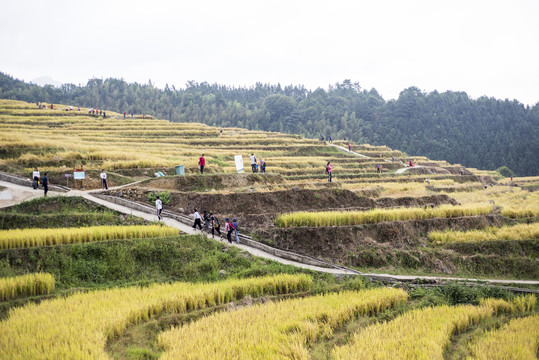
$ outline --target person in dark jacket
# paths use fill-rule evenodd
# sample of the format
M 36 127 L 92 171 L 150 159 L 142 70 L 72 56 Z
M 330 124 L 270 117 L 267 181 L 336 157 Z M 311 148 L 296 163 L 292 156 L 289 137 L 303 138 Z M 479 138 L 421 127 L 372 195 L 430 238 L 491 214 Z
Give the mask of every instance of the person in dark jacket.
M 44 191 L 44 196 L 47 196 L 49 181 L 47 174 L 49 173 L 45 172 L 43 177 L 42 180 L 41 180 Z

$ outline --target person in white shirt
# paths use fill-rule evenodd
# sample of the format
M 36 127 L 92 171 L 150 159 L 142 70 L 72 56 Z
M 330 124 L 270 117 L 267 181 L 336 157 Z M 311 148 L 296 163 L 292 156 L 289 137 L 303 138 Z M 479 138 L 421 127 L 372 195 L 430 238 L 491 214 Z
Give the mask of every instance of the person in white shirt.
M 36 166 L 32 174 L 32 185 L 34 189 L 37 189 L 39 182 L 40 177 L 40 173 Z
M 251 166 L 252 168 L 252 172 L 255 173 L 256 171 L 256 165 L 257 167 L 256 161 L 257 163 L 256 158 L 254 154 L 251 154 L 250 159 Z
M 102 190 L 108 190 L 107 180 L 107 176 L 103 168 L 102 171 L 100 175 L 101 180 L 102 184 Z
M 157 212 L 158 220 L 160 221 L 162 218 L 161 214 L 163 207 L 162 201 L 161 201 L 159 196 L 156 196 L 156 201 L 155 201 Z
M 202 230 L 201 219 L 201 217 L 199 213 L 195 207 L 194 211 L 194 215 L 195 221 L 192 227 L 196 230 L 196 226 L 198 225 L 199 229 Z

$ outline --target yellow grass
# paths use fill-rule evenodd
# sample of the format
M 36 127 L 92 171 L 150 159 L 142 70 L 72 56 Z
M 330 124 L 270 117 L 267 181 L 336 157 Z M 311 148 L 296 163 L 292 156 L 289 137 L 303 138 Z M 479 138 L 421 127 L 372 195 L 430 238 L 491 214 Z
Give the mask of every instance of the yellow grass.
M 348 345 L 336 346 L 332 352 L 332 359 L 342 360 L 347 359 L 406 359 L 443 360 L 444 349 L 449 345 L 452 334 L 464 332 L 470 325 L 479 323 L 483 319 L 491 316 L 493 311 L 490 307 L 465 305 L 466 306 L 443 306 L 413 310 L 392 321 L 369 326 L 355 334 Z
M 161 237 L 173 236 L 177 234 L 177 229 L 158 225 L 136 225 L 132 226 L 98 226 L 75 228 L 28 229 L 0 230 L 0 249 L 6 249 L 21 248 L 65 244 L 80 243 L 106 240 Z
M 476 340 L 469 344 L 469 348 L 472 355 L 469 359 L 488 360 L 503 360 L 507 359 L 524 360 L 536 360 L 539 347 L 539 315 L 537 315 L 514 319 L 504 326 L 502 328 L 486 332 Z
M 492 206 L 488 205 L 477 205 L 459 206 L 443 205 L 437 208 L 409 208 L 387 209 L 377 209 L 366 211 L 338 211 L 316 212 L 297 212 L 279 215 L 275 220 L 275 224 L 280 227 L 296 227 L 307 226 L 311 227 L 330 226 L 344 226 L 361 224 L 376 223 L 386 221 L 413 220 L 428 219 L 440 217 L 456 217 L 488 214 L 492 210 Z
M 534 223 L 530 224 L 520 224 L 512 226 L 505 226 L 500 228 L 490 227 L 482 230 L 460 231 L 454 231 L 450 230 L 446 231 L 435 231 L 428 233 L 428 239 L 437 244 L 442 244 L 460 242 L 479 242 L 488 241 L 511 240 L 519 241 L 520 240 L 526 240 L 539 239 L 539 223 Z
M 498 206 L 502 207 L 502 215 L 508 217 L 512 218 L 535 217 L 539 216 L 539 192 L 530 192 L 517 187 L 495 186 L 495 187 L 480 191 L 456 193 L 449 193 L 448 195 L 454 198 L 462 204 L 493 203 Z
M 154 285 L 144 288 L 139 287 L 119 288 L 78 294 L 13 309 L 8 318 L 0 323 L 0 359 L 110 359 L 105 350 L 107 340 L 122 333 L 128 325 L 148 320 L 164 312 L 184 313 L 188 311 L 230 302 L 248 295 L 255 296 L 284 294 L 308 290 L 312 284 L 312 279 L 306 275 L 276 275 L 276 276 L 227 281 L 207 284 L 176 283 L 172 284 Z
M 394 305 L 406 302 L 408 296 L 406 292 L 400 289 L 390 289 L 384 288 L 357 292 L 347 292 L 257 305 L 232 312 L 224 312 L 213 315 L 191 324 L 162 333 L 158 339 L 159 343 L 165 350 L 161 360 L 176 359 L 203 359 L 207 360 L 236 359 L 309 359 L 308 345 L 320 337 L 330 337 L 335 329 L 341 326 L 354 317 L 376 314 Z
M 492 308 L 496 315 L 503 313 L 512 314 L 525 312 L 530 311 L 535 307 L 537 300 L 536 296 L 532 294 L 521 296 L 516 297 L 510 301 L 508 301 L 501 299 L 488 298 L 486 299 L 480 299 L 480 304 L 488 307 Z
M 0 301 L 4 301 L 14 299 L 18 297 L 40 295 L 48 294 L 54 291 L 55 285 L 55 281 L 53 275 L 46 273 L 34 273 L 15 277 L 5 278 L 0 278 Z

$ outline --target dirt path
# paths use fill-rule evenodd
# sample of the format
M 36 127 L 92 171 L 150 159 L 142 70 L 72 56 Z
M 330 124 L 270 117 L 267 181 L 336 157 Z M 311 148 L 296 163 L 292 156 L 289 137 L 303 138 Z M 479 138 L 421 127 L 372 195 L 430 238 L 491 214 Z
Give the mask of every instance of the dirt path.
M 366 158 L 372 158 L 370 157 L 353 151 L 350 151 L 346 148 L 335 144 L 331 144 L 330 142 L 329 146 L 332 146 L 337 148 L 347 153 L 352 154 L 359 157 Z
M 454 281 L 493 284 L 499 285 L 506 284 L 539 285 L 539 281 L 529 280 L 481 279 L 431 276 L 400 275 L 369 273 L 361 273 L 361 275 L 375 280 L 386 281 L 412 281 L 418 279 L 427 282 Z M 286 259 L 269 253 L 260 249 L 242 244 L 235 244 L 229 245 L 226 240 L 214 239 L 227 245 L 231 246 L 235 246 L 253 255 L 281 263 L 315 271 L 343 275 L 356 275 L 360 272 L 353 270 L 338 266 L 334 268 L 329 268 L 311 265 L 296 261 Z M 151 221 L 157 221 L 157 215 L 137 210 L 102 199 L 91 194 L 101 190 L 80 191 L 82 190 L 72 190 L 66 193 L 49 192 L 49 196 L 79 196 L 117 211 L 126 214 L 130 214 Z M 32 196 L 33 189 L 22 186 L 0 181 L 0 185 L 5 187 L 13 192 L 13 197 L 12 206 L 14 201 L 21 202 L 28 199 L 42 195 L 42 190 L 36 195 Z M 205 235 L 211 238 L 211 236 L 202 232 L 195 230 L 190 226 L 171 218 L 164 216 L 162 221 L 168 226 L 176 228 L 182 233 L 189 234 Z M 114 188 L 119 188 L 133 185 L 132 183 Z M 0 207 L 5 206 L 1 202 Z
M 337 145 L 333 144 L 329 144 L 327 145 L 335 147 L 344 152 L 363 158 L 369 158 L 376 159 L 353 151 L 348 151 L 348 149 L 344 147 Z M 405 165 L 402 161 L 398 161 L 405 167 L 395 170 L 397 171 L 386 173 L 389 174 L 401 174 L 410 169 L 425 167 L 420 165 L 415 165 L 412 167 Z M 391 162 L 391 161 L 387 159 L 383 159 L 384 162 Z

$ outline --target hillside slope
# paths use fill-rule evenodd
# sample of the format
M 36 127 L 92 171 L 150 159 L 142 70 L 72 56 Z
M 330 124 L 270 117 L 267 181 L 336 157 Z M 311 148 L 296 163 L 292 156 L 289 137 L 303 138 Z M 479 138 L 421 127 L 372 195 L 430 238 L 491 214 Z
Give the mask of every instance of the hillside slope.
M 391 146 L 415 155 L 424 155 L 434 159 L 443 159 L 472 167 L 492 170 L 506 165 L 520 176 L 539 175 L 539 166 L 536 155 L 539 151 L 539 105 L 529 108 L 518 102 L 484 97 L 474 100 L 463 92 L 425 93 L 414 87 L 403 90 L 397 100 L 385 101 L 374 88 L 368 91 L 347 80 L 327 89 L 308 90 L 301 86 L 282 87 L 259 83 L 249 88 L 232 88 L 215 84 L 189 82 L 184 90 L 167 87 L 163 91 L 150 84 L 132 84 L 116 79 L 91 79 L 86 86 L 64 85 L 58 89 L 51 86 L 40 87 L 22 82 L 0 73 L 0 98 L 75 104 L 81 106 L 111 109 L 121 113 L 143 113 L 174 121 L 203 123 L 221 127 L 239 127 L 255 130 L 278 131 L 318 138 L 322 134 L 338 139 L 348 138 L 356 142 Z

